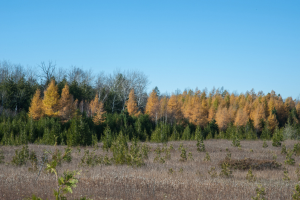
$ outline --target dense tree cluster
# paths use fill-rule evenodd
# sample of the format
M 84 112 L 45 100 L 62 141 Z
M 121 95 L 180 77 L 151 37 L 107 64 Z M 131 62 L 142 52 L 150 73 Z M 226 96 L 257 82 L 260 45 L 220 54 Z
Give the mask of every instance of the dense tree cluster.
M 187 90 L 170 95 L 161 95 L 157 87 L 147 96 L 146 90 L 149 81 L 143 73 L 137 71 L 125 72 L 116 72 L 110 75 L 100 73 L 96 78 L 91 71 L 86 71 L 73 67 L 68 71 L 57 68 L 52 62 L 39 64 L 40 72 L 4 61 L 0 65 L 0 98 L 1 102 L 0 113 L 0 140 L 2 144 L 19 144 L 31 142 L 49 144 L 90 145 L 94 142 L 109 138 L 113 140 L 121 133 L 130 139 L 137 138 L 141 140 L 150 140 L 160 142 L 165 142 L 169 140 L 189 140 L 194 139 L 225 138 L 255 139 L 259 138 L 270 139 L 274 133 L 283 135 L 288 138 L 298 139 L 300 135 L 300 103 L 290 97 L 284 100 L 281 96 L 273 91 L 265 95 L 261 92 L 256 93 L 252 90 L 243 94 L 230 93 L 222 88 L 208 92 L 204 90 Z

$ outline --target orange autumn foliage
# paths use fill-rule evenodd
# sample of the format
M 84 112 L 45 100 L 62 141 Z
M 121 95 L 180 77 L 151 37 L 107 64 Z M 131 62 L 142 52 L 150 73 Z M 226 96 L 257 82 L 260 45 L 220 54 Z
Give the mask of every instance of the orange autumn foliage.
M 134 92 L 134 90 L 132 89 L 129 94 L 129 97 L 127 103 L 126 101 L 127 110 L 129 114 L 130 115 L 138 117 L 136 116 L 140 115 L 140 111 L 138 111 L 138 109 L 136 99 Z
M 41 92 L 40 91 L 38 88 L 35 93 L 31 102 L 31 106 L 30 106 L 28 115 L 31 117 L 35 120 L 39 120 L 40 118 L 44 116 L 43 106 L 42 99 L 40 97 Z
M 54 117 L 58 116 L 59 112 L 59 99 L 58 88 L 55 84 L 55 82 L 53 79 L 48 86 L 48 87 L 44 92 L 43 106 L 44 112 L 47 116 Z
M 104 111 L 104 107 L 102 102 L 99 102 L 99 99 L 98 94 L 97 94 L 94 99 L 90 103 L 90 107 L 91 115 L 93 118 L 93 122 L 97 125 L 98 125 L 103 122 L 104 122 L 105 118 L 103 115 L 107 112 Z

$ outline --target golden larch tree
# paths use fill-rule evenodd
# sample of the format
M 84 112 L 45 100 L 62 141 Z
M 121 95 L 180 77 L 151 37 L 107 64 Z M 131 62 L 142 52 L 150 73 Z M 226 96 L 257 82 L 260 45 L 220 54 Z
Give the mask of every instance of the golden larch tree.
M 169 114 L 171 119 L 175 118 L 176 120 L 180 120 L 182 115 L 181 112 L 181 107 L 178 100 L 176 95 L 173 94 L 170 98 L 168 102 L 167 109 L 167 110 Z
M 168 99 L 165 95 L 160 101 L 160 117 L 164 117 L 165 121 L 167 121 L 168 115 L 167 104 L 168 106 Z
M 55 84 L 55 82 L 53 79 L 48 86 L 48 88 L 44 91 L 44 95 L 43 104 L 44 111 L 47 116 L 54 117 L 58 116 L 59 112 L 59 99 L 58 88 Z
M 219 107 L 216 114 L 216 122 L 220 130 L 225 131 L 230 122 L 229 113 L 226 107 L 222 108 L 219 105 Z
M 240 108 L 237 112 L 235 120 L 235 126 L 245 126 L 247 123 L 249 119 L 247 113 L 243 110 L 245 109 Z
M 150 117 L 154 118 L 152 119 L 157 119 L 159 116 L 159 101 L 156 93 L 155 90 L 153 90 L 147 100 L 146 108 L 145 113 L 150 115 Z
M 127 110 L 129 114 L 129 115 L 136 116 L 136 117 L 140 114 L 140 110 L 139 112 L 138 109 L 136 99 L 134 92 L 134 89 L 132 89 L 129 94 L 129 97 L 127 103 L 126 101 Z
M 278 125 L 278 122 L 276 118 L 275 114 L 273 114 L 271 113 L 268 118 L 269 128 L 272 132 L 273 132 Z
M 265 121 L 266 119 L 264 106 L 263 104 L 259 104 L 256 108 L 257 109 L 253 110 L 252 118 L 254 122 L 254 126 L 257 130 L 261 130 L 262 128 L 262 123 L 261 125 L 262 120 Z
M 28 115 L 34 119 L 35 120 L 37 120 L 44 116 L 44 113 L 42 100 L 40 96 L 41 93 L 39 89 L 37 89 L 32 99 L 31 104 L 30 106 Z
M 103 115 L 107 112 L 104 111 L 104 107 L 103 102 L 99 102 L 99 98 L 97 93 L 95 97 L 90 103 L 91 117 L 92 115 L 94 124 L 98 125 L 103 122 L 104 122 L 105 118 Z
M 74 116 L 76 111 L 76 107 L 77 101 L 74 102 L 73 100 L 73 96 L 69 94 L 69 87 L 66 83 L 65 86 L 62 91 L 61 97 L 59 101 L 59 114 L 58 114 L 62 121 L 65 122 L 69 120 Z
M 193 124 L 198 125 L 202 127 L 206 126 L 208 122 L 207 119 L 207 111 L 205 107 L 203 107 L 203 103 L 205 106 L 205 103 L 199 99 L 198 99 L 194 101 L 194 110 L 193 108 L 192 113 L 191 120 Z

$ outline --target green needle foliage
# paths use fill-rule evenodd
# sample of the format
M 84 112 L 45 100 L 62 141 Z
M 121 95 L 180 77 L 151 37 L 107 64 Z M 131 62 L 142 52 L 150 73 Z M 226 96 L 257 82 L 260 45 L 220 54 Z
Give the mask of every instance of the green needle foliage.
M 219 175 L 219 176 L 227 178 L 232 177 L 232 172 L 229 167 L 229 164 L 225 162 L 223 162 L 221 167 L 222 169 Z
M 295 190 L 293 196 L 292 195 L 293 200 L 300 200 L 300 186 L 298 183 L 295 187 Z
M 281 132 L 279 131 L 281 130 L 276 129 L 273 135 L 272 142 L 272 146 L 278 147 L 281 146 L 281 142 L 283 141 L 283 136 Z
M 188 160 L 194 160 L 191 152 L 189 152 L 188 155 Z
M 208 152 L 206 152 L 206 157 L 205 155 L 204 161 L 211 161 L 210 154 L 209 156 Z
M 216 178 L 217 177 L 217 173 L 215 167 L 211 167 L 210 171 L 209 169 L 208 172 L 208 173 L 211 177 L 212 178 Z
M 293 157 L 292 159 L 293 153 L 292 149 L 291 151 L 290 149 L 287 153 L 285 162 L 283 163 L 290 165 L 294 165 L 295 164 L 295 160 Z
M 267 142 L 266 141 L 265 139 L 263 142 L 263 148 L 267 148 L 268 146 Z
M 263 188 L 262 185 L 258 185 L 256 189 L 256 196 L 251 198 L 254 200 L 266 200 L 265 195 L 266 195 L 265 190 L 264 186 Z
M 281 154 L 287 154 L 287 149 L 284 143 L 281 150 Z
M 186 151 L 184 147 L 182 147 L 181 150 L 180 161 L 184 162 L 188 160 L 187 159 Z
M 300 181 L 300 163 L 299 166 L 296 170 L 295 172 L 297 176 L 297 180 Z
M 295 154 L 295 155 L 299 156 L 300 154 L 300 143 L 298 143 L 294 145 L 293 151 Z
M 286 168 L 284 171 L 284 176 L 283 180 L 286 181 L 290 181 L 290 178 L 288 174 L 288 170 Z
M 251 168 L 248 170 L 248 172 L 246 176 L 246 180 L 247 178 L 248 182 L 253 182 L 257 179 L 256 178 L 253 174 Z
M 239 141 L 238 137 L 234 137 L 232 141 L 232 146 L 237 147 L 241 147 L 240 143 L 240 139 Z
M 201 152 L 205 152 L 205 146 L 202 138 L 202 136 L 200 140 L 197 140 L 197 151 Z
M 4 162 L 5 157 L 3 151 L 4 150 L 0 150 L 0 164 L 3 164 Z

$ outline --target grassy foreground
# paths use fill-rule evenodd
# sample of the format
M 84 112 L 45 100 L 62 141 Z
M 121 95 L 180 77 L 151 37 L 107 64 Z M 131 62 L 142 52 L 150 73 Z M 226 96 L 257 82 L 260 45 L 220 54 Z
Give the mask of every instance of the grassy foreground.
M 296 172 L 300 162 L 300 157 L 293 155 L 295 161 L 294 165 L 285 164 L 286 154 L 281 154 L 282 147 L 273 147 L 271 141 L 267 141 L 268 147 L 263 148 L 263 141 L 241 141 L 241 148 L 231 146 L 232 141 L 215 139 L 204 141 L 206 152 L 198 152 L 195 141 L 171 142 L 167 143 L 170 155 L 162 151 L 158 157 L 157 147 L 163 148 L 164 144 L 146 143 L 151 147 L 149 158 L 145 160 L 145 165 L 138 167 L 133 167 L 125 165 L 107 165 L 101 164 L 93 166 L 80 165 L 85 150 L 94 151 L 98 155 L 112 157 L 112 153 L 102 149 L 102 143 L 98 144 L 100 148 L 96 149 L 89 147 L 74 147 L 72 153 L 72 162 L 64 163 L 56 169 L 60 172 L 71 170 L 82 170 L 77 187 L 73 189 L 73 193 L 67 195 L 68 199 L 73 199 L 85 196 L 94 199 L 205 199 L 250 199 L 257 195 L 256 191 L 257 185 L 261 184 L 265 189 L 265 199 L 291 199 L 298 180 Z M 16 149 L 22 148 L 13 146 L 2 146 L 5 164 L 0 164 L 0 199 L 23 199 L 33 194 L 44 199 L 54 199 L 53 190 L 56 186 L 55 177 L 42 171 L 37 181 L 38 171 L 28 171 L 31 165 L 28 161 L 26 165 L 20 167 L 10 164 Z M 252 173 L 257 179 L 249 182 L 246 178 L 249 169 L 232 169 L 232 174 L 228 176 L 220 176 L 222 169 L 220 163 L 231 153 L 231 160 L 241 161 L 246 158 L 263 161 L 271 161 L 275 160 L 282 165 L 275 168 L 266 166 L 259 169 L 253 168 Z M 45 149 L 54 151 L 58 147 L 62 152 L 66 146 L 29 145 L 29 150 L 35 150 L 39 161 Z M 288 150 L 293 148 L 297 141 L 288 140 L 284 142 Z M 182 157 L 181 142 L 186 151 L 186 160 Z M 288 172 L 289 180 L 284 180 L 284 171 Z M 204 161 L 207 152 L 210 157 L 211 161 Z M 170 144 L 175 149 L 170 149 Z M 215 166 L 215 171 L 211 169 Z

